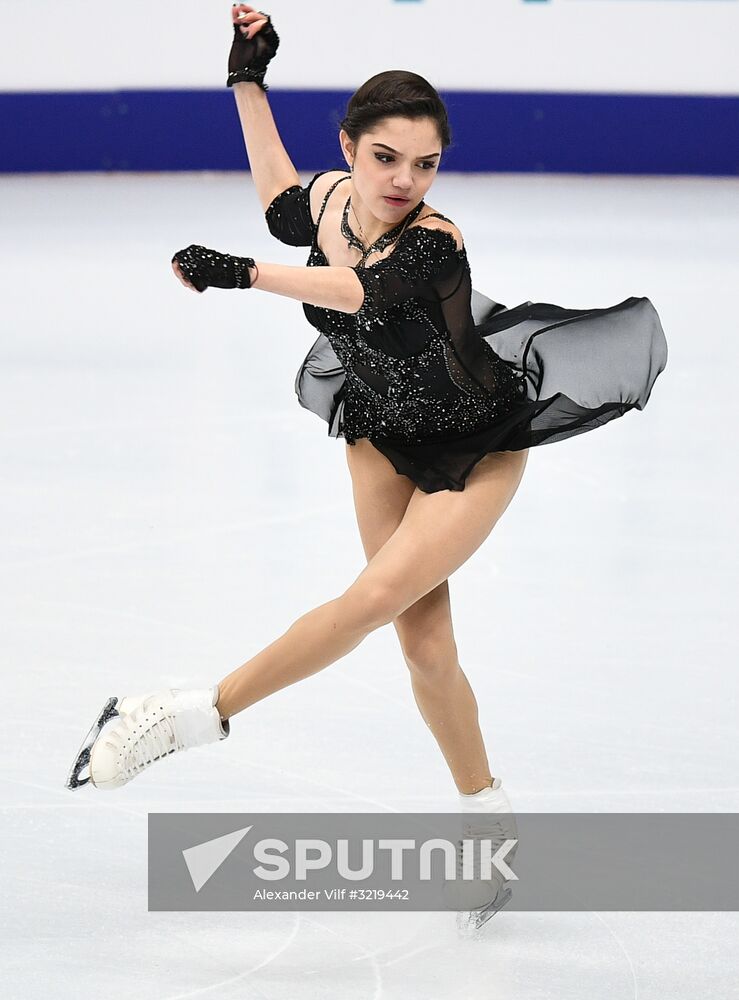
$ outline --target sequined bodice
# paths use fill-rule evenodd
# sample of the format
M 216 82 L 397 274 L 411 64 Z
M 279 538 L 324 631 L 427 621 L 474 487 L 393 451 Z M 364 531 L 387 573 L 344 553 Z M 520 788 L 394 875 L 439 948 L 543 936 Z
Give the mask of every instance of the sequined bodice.
M 444 343 L 442 331 L 436 329 L 428 312 L 417 300 L 405 300 L 380 317 L 361 320 L 353 315 L 305 304 L 303 308 L 308 321 L 326 336 L 345 370 L 347 383 L 344 407 L 344 434 L 351 439 L 375 434 L 420 439 L 438 431 L 440 423 L 455 428 L 459 420 L 451 406 L 450 377 L 444 363 Z M 327 262 L 322 251 L 315 245 L 308 259 L 308 266 L 326 266 Z

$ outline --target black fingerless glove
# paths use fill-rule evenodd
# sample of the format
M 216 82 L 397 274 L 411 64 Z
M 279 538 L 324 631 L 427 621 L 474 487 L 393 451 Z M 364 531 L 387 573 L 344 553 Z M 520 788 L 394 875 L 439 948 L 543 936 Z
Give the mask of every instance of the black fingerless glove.
M 200 293 L 210 286 L 227 289 L 245 289 L 251 287 L 251 278 L 249 268 L 255 266 L 254 259 L 247 257 L 236 257 L 229 254 L 223 254 L 199 245 L 191 245 L 173 255 L 172 261 L 178 263 L 183 274 Z
M 239 23 L 234 24 L 234 38 L 229 56 L 227 86 L 231 87 L 235 82 L 256 82 L 265 92 L 269 89 L 264 80 L 267 66 L 276 53 L 280 40 L 272 25 L 270 15 L 260 12 L 268 19 L 267 23 L 249 39 L 242 34 Z

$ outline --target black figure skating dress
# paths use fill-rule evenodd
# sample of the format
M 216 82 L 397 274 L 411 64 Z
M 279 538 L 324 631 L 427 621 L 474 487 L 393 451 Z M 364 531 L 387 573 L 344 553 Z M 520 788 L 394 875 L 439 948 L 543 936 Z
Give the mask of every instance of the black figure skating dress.
M 466 478 L 477 462 L 489 452 L 514 451 L 567 438 L 599 426 L 633 408 L 643 409 L 667 358 L 667 345 L 658 314 L 647 297 L 631 297 L 609 308 L 569 309 L 552 304 L 527 302 L 510 309 L 473 290 L 467 255 L 449 232 L 413 224 L 407 217 L 396 228 L 402 234 L 390 255 L 370 265 L 354 267 L 365 293 L 363 305 L 355 315 L 303 303 L 305 317 L 320 333 L 298 370 L 295 387 L 300 404 L 326 420 L 330 437 L 343 436 L 350 445 L 364 436 L 402 473 L 426 492 L 464 489 Z M 313 223 L 309 199 L 311 186 L 326 170 L 315 175 L 307 187 L 292 186 L 275 198 L 264 214 L 271 234 L 292 246 L 311 246 L 307 266 L 328 266 L 318 245 L 317 234 L 329 196 L 348 176 L 337 179 L 324 198 L 317 223 Z M 426 206 L 423 201 L 410 214 L 416 218 Z

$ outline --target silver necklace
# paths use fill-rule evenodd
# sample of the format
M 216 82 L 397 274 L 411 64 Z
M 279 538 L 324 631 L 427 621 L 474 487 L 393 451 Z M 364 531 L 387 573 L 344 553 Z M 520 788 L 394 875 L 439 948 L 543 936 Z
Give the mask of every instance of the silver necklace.
M 360 263 L 364 264 L 368 256 L 374 252 L 379 252 L 387 248 L 391 244 L 398 241 L 407 227 L 420 213 L 426 203 L 422 200 L 417 207 L 408 214 L 404 220 L 390 230 L 383 234 L 368 247 L 365 246 L 366 238 L 363 228 L 354 209 L 350 195 L 346 203 L 342 216 L 341 228 L 342 234 L 348 241 L 348 247 L 354 247 L 360 251 L 362 255 Z M 350 205 L 358 224 L 364 242 L 360 241 L 349 225 L 348 214 Z
M 366 237 L 363 228 L 354 208 L 352 203 L 351 205 L 352 211 L 359 227 L 361 240 L 362 244 L 366 244 Z M 350 200 L 351 203 L 351 197 Z

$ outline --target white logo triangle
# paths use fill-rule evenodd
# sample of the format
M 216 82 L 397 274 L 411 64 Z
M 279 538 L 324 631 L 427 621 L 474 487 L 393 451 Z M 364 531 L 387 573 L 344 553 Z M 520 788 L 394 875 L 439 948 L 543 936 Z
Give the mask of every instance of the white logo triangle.
M 238 845 L 246 834 L 251 830 L 252 826 L 244 828 L 183 850 L 182 853 L 196 892 L 202 888 Z

